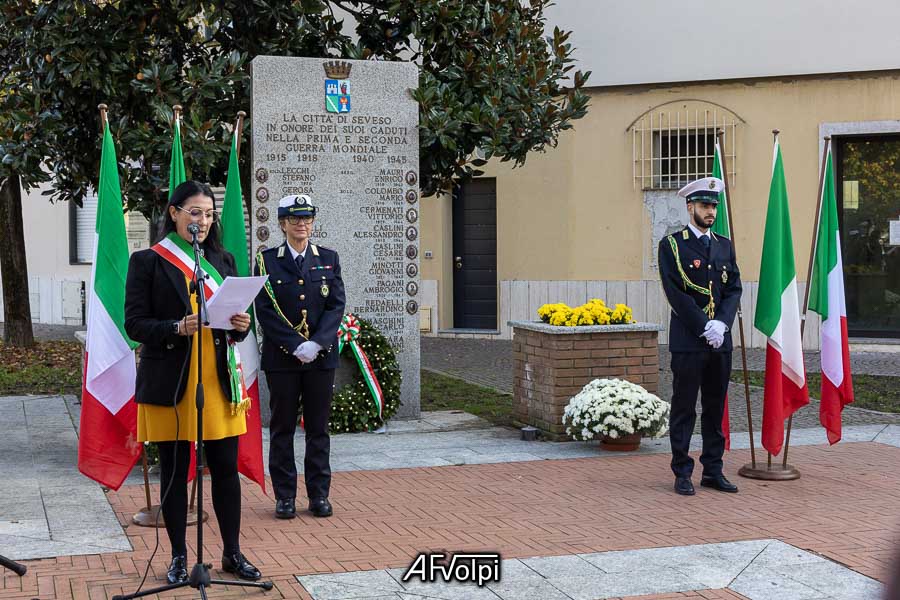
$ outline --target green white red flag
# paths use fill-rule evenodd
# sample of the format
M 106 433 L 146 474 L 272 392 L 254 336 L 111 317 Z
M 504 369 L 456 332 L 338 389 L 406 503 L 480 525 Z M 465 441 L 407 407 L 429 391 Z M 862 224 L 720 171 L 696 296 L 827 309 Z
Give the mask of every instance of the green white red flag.
M 238 344 L 245 386 L 251 399 L 250 409 L 246 412 L 247 424 L 247 432 L 238 438 L 238 470 L 253 481 L 257 482 L 265 493 L 265 477 L 263 463 L 261 415 L 259 401 L 259 352 L 255 333 L 255 322 L 251 319 L 250 331 L 245 340 Z M 224 248 L 234 256 L 238 276 L 251 276 L 249 265 L 249 249 L 244 218 L 244 204 L 242 196 L 236 144 L 238 138 L 234 136 L 232 142 L 225 193 L 222 210 L 222 240 Z M 248 311 L 253 315 L 252 305 Z
M 782 449 L 784 437 L 784 421 L 797 410 L 809 402 L 803 359 L 797 282 L 787 193 L 780 145 L 776 139 L 766 222 L 754 325 L 767 339 L 763 411 L 762 444 L 770 454 L 777 455 Z
M 852 402 L 854 398 L 850 365 L 848 333 L 840 237 L 830 142 L 827 144 L 819 223 L 811 280 L 808 306 L 810 310 L 819 314 L 822 320 L 820 332 L 822 381 L 821 386 L 820 422 L 826 430 L 830 445 L 841 440 L 841 415 L 843 406 Z
M 177 187 L 186 180 L 186 176 L 181 139 L 180 126 L 180 118 L 176 116 L 174 125 L 175 131 L 171 153 L 169 176 L 169 199 Z
M 712 225 L 711 230 L 714 235 L 724 237 L 730 240 L 731 236 L 729 229 L 729 208 L 728 204 L 727 191 L 723 190 L 719 195 L 719 201 L 716 219 Z M 726 450 L 730 450 L 730 436 L 729 405 L 727 391 L 726 393 L 722 423 L 722 429 L 725 440 Z M 720 146 L 717 139 L 715 144 L 714 153 L 714 158 L 711 175 L 724 181 Z
M 727 193 L 724 189 L 719 195 L 719 201 L 716 219 L 711 228 L 712 234 L 730 239 L 731 235 L 729 228 L 729 219 L 730 219 Z M 711 176 L 724 180 L 722 169 L 721 149 L 718 141 L 715 142 L 714 159 L 712 169 Z
M 124 327 L 125 282 L 128 268 L 129 254 L 115 149 L 107 121 L 104 127 L 96 214 L 94 255 L 87 304 L 87 332 L 85 350 L 78 458 L 78 470 L 88 477 L 112 489 L 118 490 L 141 455 L 141 444 L 136 440 L 137 410 L 134 400 L 136 370 L 134 348 L 138 345 L 127 337 Z

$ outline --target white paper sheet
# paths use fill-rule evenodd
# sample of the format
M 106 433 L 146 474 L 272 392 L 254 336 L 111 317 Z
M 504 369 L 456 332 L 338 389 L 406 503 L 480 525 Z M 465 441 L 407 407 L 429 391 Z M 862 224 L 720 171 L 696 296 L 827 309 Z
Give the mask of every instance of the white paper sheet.
M 207 309 L 210 328 L 229 330 L 234 329 L 230 322 L 232 316 L 246 311 L 262 288 L 269 276 L 234 277 L 230 276 L 225 278 L 222 284 L 212 297 L 207 302 Z

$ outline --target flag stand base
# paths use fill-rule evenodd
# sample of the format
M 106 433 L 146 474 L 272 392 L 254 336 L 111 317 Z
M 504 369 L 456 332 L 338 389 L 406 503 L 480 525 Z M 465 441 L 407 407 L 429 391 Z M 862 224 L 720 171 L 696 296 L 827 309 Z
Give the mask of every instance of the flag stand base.
M 800 478 L 801 474 L 797 468 L 791 465 L 783 465 L 779 462 L 778 464 L 766 465 L 758 463 L 755 468 L 751 462 L 746 464 L 738 470 L 738 474 L 743 477 L 753 479 L 777 481 L 794 480 Z
M 153 506 L 143 508 L 132 516 L 132 522 L 136 525 L 144 527 L 154 527 L 165 528 L 165 523 L 162 514 L 159 514 L 160 509 L 160 505 L 151 505 Z M 193 525 L 197 523 L 197 512 L 196 508 L 190 508 L 187 514 L 187 525 Z M 205 512 L 202 512 L 203 523 L 207 521 L 209 515 Z M 157 514 L 159 515 L 158 521 Z

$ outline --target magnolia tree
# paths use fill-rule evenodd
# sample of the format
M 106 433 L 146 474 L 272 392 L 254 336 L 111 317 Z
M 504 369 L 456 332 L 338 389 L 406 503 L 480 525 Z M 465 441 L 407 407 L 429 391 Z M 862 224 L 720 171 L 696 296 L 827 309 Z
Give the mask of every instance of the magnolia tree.
M 569 34 L 557 29 L 549 36 L 544 12 L 550 0 L 391 0 L 254 0 L 127 2 L 122 1 L 60 0 L 10 3 L 0 9 L 0 271 L 3 277 L 5 342 L 17 345 L 32 344 L 22 226 L 20 186 L 27 190 L 43 183 L 48 200 L 81 203 L 98 174 L 100 127 L 97 104 L 108 104 L 112 132 L 119 151 L 123 194 L 129 208 L 153 219 L 165 203 L 173 104 L 184 106 L 182 139 L 188 176 L 216 185 L 224 182 L 231 125 L 238 110 L 249 107 L 250 61 L 257 55 L 307 56 L 413 61 L 421 66 L 419 88 L 412 93 L 420 105 L 421 185 L 424 196 L 442 192 L 461 180 L 480 174 L 478 168 L 491 158 L 523 165 L 529 153 L 555 146 L 561 132 L 586 113 L 588 98 L 582 91 L 589 74 L 575 70 Z M 249 182 L 247 152 L 241 159 L 242 181 Z M 253 122 L 248 120 L 243 133 L 248 136 Z

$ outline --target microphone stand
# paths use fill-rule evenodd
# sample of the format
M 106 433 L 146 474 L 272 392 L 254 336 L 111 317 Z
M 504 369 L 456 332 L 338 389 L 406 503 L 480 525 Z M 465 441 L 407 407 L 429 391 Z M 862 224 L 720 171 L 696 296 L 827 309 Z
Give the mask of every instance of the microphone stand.
M 0 566 L 11 570 L 21 577 L 25 574 L 27 570 L 26 566 L 11 560 L 1 555 L 0 556 Z
M 203 416 L 204 401 L 202 349 L 202 330 L 204 325 L 208 325 L 208 317 L 205 294 L 205 274 L 200 265 L 200 250 L 198 238 L 199 227 L 193 223 L 187 227 L 191 234 L 195 263 L 194 275 L 190 287 L 190 293 L 195 295 L 199 313 L 197 333 L 197 368 L 198 378 L 196 388 L 197 430 L 197 441 L 195 449 L 197 492 L 197 514 L 201 516 L 203 507 L 203 472 L 204 468 L 202 448 L 203 442 Z M 258 582 L 211 579 L 209 571 L 212 565 L 203 563 L 203 519 L 198 517 L 196 524 L 197 530 L 196 561 L 186 582 L 165 585 L 133 594 L 113 596 L 113 600 L 127 600 L 188 586 L 198 590 L 202 599 L 207 600 L 206 589 L 214 584 L 229 586 L 254 587 L 270 591 L 273 587 L 273 582 Z

